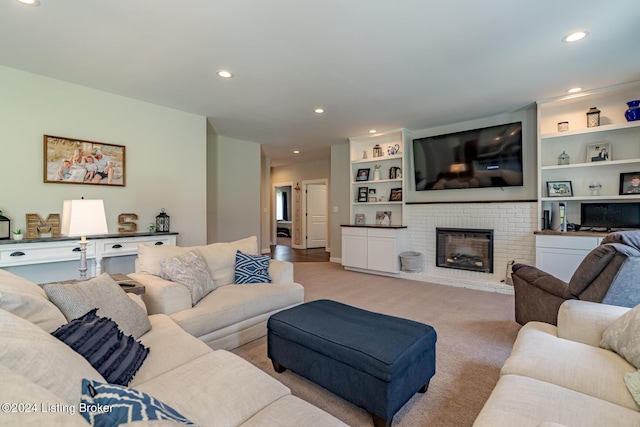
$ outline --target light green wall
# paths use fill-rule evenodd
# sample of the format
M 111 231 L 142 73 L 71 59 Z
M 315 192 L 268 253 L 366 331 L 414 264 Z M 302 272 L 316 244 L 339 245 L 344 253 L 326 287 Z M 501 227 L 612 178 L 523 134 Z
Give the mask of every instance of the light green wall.
M 331 146 L 331 179 L 330 204 L 329 209 L 331 221 L 330 229 L 331 247 L 330 261 L 339 262 L 341 258 L 341 224 L 348 224 L 352 222 L 350 218 L 350 211 L 349 186 L 351 186 L 349 145 L 346 143 Z M 333 212 L 337 206 L 339 212 Z
M 231 241 L 254 235 L 258 237 L 260 249 L 261 225 L 261 175 L 262 165 L 260 144 L 216 135 L 210 131 L 208 137 L 208 157 L 209 171 L 207 179 L 207 192 L 210 197 L 209 208 L 207 241 L 210 243 Z
M 178 244 L 185 246 L 203 244 L 206 240 L 206 117 L 199 116 L 0 66 L 0 156 L 2 163 L 0 170 L 0 208 L 12 221 L 12 227 L 25 228 L 25 213 L 36 213 L 45 218 L 50 213 L 61 213 L 63 200 L 84 197 L 90 199 L 103 199 L 110 233 L 118 233 L 117 218 L 120 213 L 135 213 L 139 216 L 138 231 L 145 231 L 163 207 L 171 217 L 171 231 L 179 232 Z M 126 146 L 126 187 L 118 187 L 43 183 L 43 138 L 44 134 L 101 142 Z

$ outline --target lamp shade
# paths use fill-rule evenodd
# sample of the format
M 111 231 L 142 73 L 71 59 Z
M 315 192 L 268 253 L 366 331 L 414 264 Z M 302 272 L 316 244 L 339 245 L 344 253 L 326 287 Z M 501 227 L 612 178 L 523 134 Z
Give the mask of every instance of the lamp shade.
M 108 234 L 106 218 L 103 201 L 101 200 L 83 200 L 65 200 L 63 205 L 61 234 L 69 236 L 82 236 Z

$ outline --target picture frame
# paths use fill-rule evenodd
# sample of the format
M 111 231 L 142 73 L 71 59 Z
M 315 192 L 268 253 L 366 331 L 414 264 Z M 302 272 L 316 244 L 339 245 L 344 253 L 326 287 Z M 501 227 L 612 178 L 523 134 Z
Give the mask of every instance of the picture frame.
M 392 188 L 390 191 L 389 201 L 402 201 L 402 188 Z
M 392 212 L 390 211 L 377 211 L 376 214 L 376 225 L 391 225 L 391 218 Z
M 356 181 L 367 181 L 369 180 L 370 168 L 359 168 L 356 177 Z
M 595 143 L 588 144 L 586 148 L 586 162 L 611 161 L 611 141 L 603 141 Z
M 620 178 L 619 195 L 640 195 L 640 172 L 629 172 L 625 173 L 620 173 Z
M 369 202 L 376 202 L 378 201 L 377 197 L 373 196 L 369 196 L 368 201 Z
M 363 214 L 355 214 L 355 224 L 358 225 L 364 225 L 365 221 L 365 215 Z
M 358 192 L 357 201 L 360 202 L 367 202 L 368 200 L 368 187 L 360 187 L 358 188 Z
M 126 146 L 48 135 L 44 135 L 43 183 L 78 184 L 112 186 L 126 186 Z
M 573 197 L 572 182 L 570 181 L 547 181 L 548 197 Z

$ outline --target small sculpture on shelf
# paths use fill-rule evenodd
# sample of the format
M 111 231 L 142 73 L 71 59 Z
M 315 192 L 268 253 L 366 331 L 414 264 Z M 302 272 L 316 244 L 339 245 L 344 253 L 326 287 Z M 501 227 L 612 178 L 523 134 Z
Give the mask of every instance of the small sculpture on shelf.
M 588 128 L 600 126 L 600 113 L 601 111 L 595 107 L 591 107 L 589 111 L 586 113 L 587 119 L 587 126 Z
M 570 164 L 570 157 L 563 149 L 563 151 L 558 157 L 558 165 L 566 165 Z
M 601 183 L 598 181 L 596 181 L 589 184 L 589 189 L 591 193 L 592 196 L 600 196 L 600 192 L 602 187 Z

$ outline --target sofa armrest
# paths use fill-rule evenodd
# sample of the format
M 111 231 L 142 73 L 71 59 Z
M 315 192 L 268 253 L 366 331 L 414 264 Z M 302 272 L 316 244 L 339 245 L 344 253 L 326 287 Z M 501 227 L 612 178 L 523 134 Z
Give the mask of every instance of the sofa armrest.
M 578 300 L 567 300 L 560 307 L 558 315 L 558 328 L 557 326 L 558 337 L 598 347 L 605 329 L 616 320 L 630 310 L 629 308 L 609 305 Z
M 180 311 L 192 308 L 191 294 L 188 288 L 180 284 L 163 279 L 157 276 L 143 273 L 132 273 L 128 275 L 134 280 L 145 286 L 145 293 L 142 295 L 142 299 L 146 305 L 148 314 L 171 314 Z
M 294 283 L 293 267 L 293 263 L 285 261 L 273 260 L 272 258 L 269 265 L 269 275 L 273 283 Z
M 564 299 L 571 299 L 576 298 L 569 292 L 569 284 L 544 271 L 532 266 L 521 264 L 516 264 L 512 266 L 512 279 L 519 282 L 519 284 L 527 284 L 535 287 L 545 292 Z

